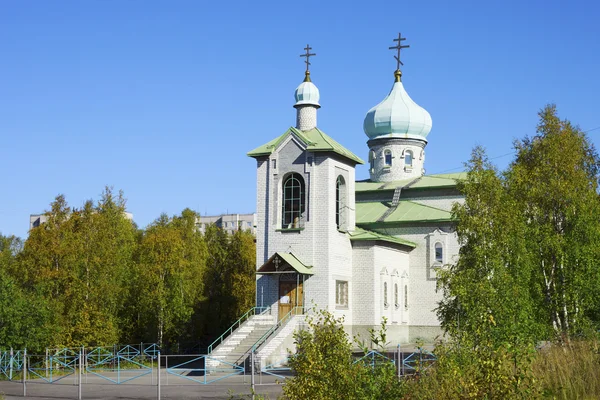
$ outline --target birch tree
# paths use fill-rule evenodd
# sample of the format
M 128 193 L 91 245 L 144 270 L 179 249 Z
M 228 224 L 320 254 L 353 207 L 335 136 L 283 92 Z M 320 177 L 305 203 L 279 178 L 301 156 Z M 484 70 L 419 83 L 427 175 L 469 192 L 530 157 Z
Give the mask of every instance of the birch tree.
M 440 273 L 439 287 L 445 294 L 438 311 L 443 326 L 454 336 L 463 334 L 476 341 L 491 335 L 497 343 L 522 339 L 570 338 L 573 334 L 583 334 L 598 326 L 598 299 L 600 283 L 600 271 L 597 261 L 600 255 L 600 207 L 598 195 L 598 156 L 583 132 L 569 122 L 558 117 L 555 105 L 549 105 L 539 112 L 540 121 L 535 135 L 515 142 L 516 157 L 504 173 L 499 173 L 490 163 L 482 148 L 475 149 L 468 167 L 467 179 L 459 185 L 465 196 L 464 204 L 455 206 L 454 215 L 457 221 L 457 232 L 461 247 L 458 262 Z

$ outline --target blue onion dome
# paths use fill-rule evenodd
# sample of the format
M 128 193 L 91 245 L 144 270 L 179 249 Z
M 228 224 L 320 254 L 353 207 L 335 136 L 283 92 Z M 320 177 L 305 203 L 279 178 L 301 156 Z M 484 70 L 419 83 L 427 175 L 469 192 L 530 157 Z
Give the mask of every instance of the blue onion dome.
M 432 119 L 428 112 L 413 101 L 405 90 L 401 81 L 401 73 L 398 69 L 395 73 L 395 82 L 388 96 L 380 103 L 368 111 L 364 121 L 363 128 L 366 135 L 371 139 L 375 139 L 381 137 L 393 137 L 425 140 L 432 127 Z
M 295 98 L 296 102 L 294 106 L 295 107 L 303 105 L 313 105 L 319 108 L 320 106 L 319 102 L 320 96 L 318 88 L 311 81 L 310 76 L 310 72 L 306 70 L 304 81 L 296 88 L 295 93 Z

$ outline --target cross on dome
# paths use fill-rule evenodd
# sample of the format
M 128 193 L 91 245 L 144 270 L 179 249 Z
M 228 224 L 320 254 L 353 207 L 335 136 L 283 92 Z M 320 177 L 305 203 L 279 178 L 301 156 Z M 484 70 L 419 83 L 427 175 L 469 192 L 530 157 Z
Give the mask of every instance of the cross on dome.
M 396 81 L 400 81 L 399 80 L 401 76 L 400 65 L 404 65 L 402 61 L 400 60 L 401 50 L 405 48 L 409 48 L 411 46 L 409 45 L 402 45 L 402 41 L 406 40 L 406 38 L 402 38 L 401 33 L 398 33 L 398 38 L 392 40 L 399 43 L 395 46 L 392 46 L 388 48 L 391 50 L 397 50 L 397 55 L 394 55 L 395 60 L 396 58 L 397 63 L 397 67 L 395 75 L 396 77 Z
M 311 64 L 309 60 L 311 56 L 316 56 L 316 53 L 312 53 L 310 52 L 312 49 L 308 43 L 307 46 L 303 49 L 307 52 L 299 56 L 302 57 L 306 58 L 305 63 L 306 63 L 305 82 L 310 82 L 310 74 L 309 67 Z

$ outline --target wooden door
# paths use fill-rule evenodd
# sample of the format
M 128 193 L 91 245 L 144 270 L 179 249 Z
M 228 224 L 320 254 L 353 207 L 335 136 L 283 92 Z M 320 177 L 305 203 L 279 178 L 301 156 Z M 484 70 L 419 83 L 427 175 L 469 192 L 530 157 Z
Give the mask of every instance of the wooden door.
M 290 312 L 294 307 L 298 306 L 302 306 L 303 302 L 303 298 L 302 283 L 296 284 L 296 282 L 292 282 L 280 281 L 279 286 L 279 301 L 278 316 L 280 320 Z

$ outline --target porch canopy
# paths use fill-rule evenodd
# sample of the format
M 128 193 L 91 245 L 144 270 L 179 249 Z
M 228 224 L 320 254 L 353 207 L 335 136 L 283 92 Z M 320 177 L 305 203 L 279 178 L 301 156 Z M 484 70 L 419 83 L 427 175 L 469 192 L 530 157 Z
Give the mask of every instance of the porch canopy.
M 295 273 L 303 275 L 311 275 L 315 274 L 311 270 L 313 266 L 308 266 L 301 262 L 296 256 L 291 253 L 277 252 L 270 257 L 268 261 L 259 268 L 256 273 L 264 275 L 278 274 Z

